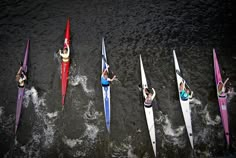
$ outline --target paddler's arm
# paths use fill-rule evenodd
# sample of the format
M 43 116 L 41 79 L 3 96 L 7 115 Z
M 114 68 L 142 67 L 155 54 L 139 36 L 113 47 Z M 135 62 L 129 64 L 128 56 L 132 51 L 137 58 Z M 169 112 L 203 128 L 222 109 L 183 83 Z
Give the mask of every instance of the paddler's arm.
M 65 42 L 67 49 L 68 49 L 67 52 L 68 58 L 70 54 L 70 48 L 67 42 Z
M 146 91 L 145 93 L 145 88 L 143 88 L 143 95 L 145 99 L 147 98 Z
M 114 75 L 112 79 L 110 79 L 111 83 L 116 77 L 116 75 Z
M 23 81 L 27 79 L 26 75 L 23 73 L 23 78 L 22 79 Z
M 152 88 L 153 91 L 152 100 L 155 98 L 156 93 L 154 88 Z
M 62 50 L 60 48 L 59 51 L 58 51 L 60 56 L 63 56 Z
M 22 70 L 22 66 L 21 66 L 18 71 L 17 74 L 20 74 Z
M 189 97 L 187 98 L 192 99 L 193 93 L 193 91 L 191 91 Z
M 109 65 L 107 63 L 106 67 L 107 68 L 103 70 L 102 75 L 103 77 L 106 71 L 108 72 Z
M 223 86 L 224 88 L 226 84 L 229 79 L 228 77 L 223 84 Z

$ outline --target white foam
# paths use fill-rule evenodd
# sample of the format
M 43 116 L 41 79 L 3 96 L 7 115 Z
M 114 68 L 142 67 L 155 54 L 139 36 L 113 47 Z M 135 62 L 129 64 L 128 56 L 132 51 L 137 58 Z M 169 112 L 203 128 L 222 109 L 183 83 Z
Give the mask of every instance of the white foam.
M 97 126 L 91 124 L 85 123 L 86 127 L 86 131 L 85 131 L 83 136 L 88 138 L 90 141 L 94 142 L 94 141 L 96 138 L 99 130 Z
M 57 115 L 58 117 L 58 111 L 51 113 L 47 113 L 47 116 L 51 119 L 56 117 Z
M 180 126 L 176 129 L 174 129 L 173 130 L 172 125 L 170 121 L 167 116 L 168 115 L 164 115 L 165 119 L 164 119 L 165 121 L 163 127 L 163 128 L 165 135 L 167 135 L 173 137 L 178 137 L 183 134 L 184 130 L 184 126 Z
M 131 144 L 132 144 L 132 139 L 135 139 L 131 137 L 133 136 L 128 136 L 128 137 L 124 139 L 122 143 L 119 143 L 119 146 L 115 145 L 111 142 L 110 145 L 110 149 L 111 147 L 113 151 L 112 156 L 113 157 L 124 157 L 133 158 L 137 158 L 138 156 L 133 153 L 133 148 Z
M 1 119 L 2 114 L 3 116 L 4 110 L 3 112 L 4 107 L 0 107 L 0 121 Z
M 230 87 L 228 92 L 227 95 L 227 103 L 229 103 L 233 98 L 236 94 L 236 92 L 235 92 L 233 87 Z
M 59 64 L 61 61 L 61 56 L 58 54 L 60 53 L 54 52 L 53 56 L 54 54 L 54 60 L 56 60 Z
M 137 156 L 133 153 L 133 149 L 131 145 L 129 145 L 128 152 L 127 151 L 128 158 L 138 158 L 138 156 Z
M 94 102 L 93 101 L 89 101 L 89 103 L 87 107 L 88 107 L 83 116 L 84 119 L 87 120 L 94 120 L 98 118 L 98 116 L 100 116 L 99 112 L 97 110 L 96 112 L 94 108 L 92 108 L 94 104 Z
M 38 94 L 37 90 L 33 87 L 31 87 L 31 89 L 25 91 L 24 103 L 23 103 L 26 108 L 30 105 L 29 104 L 30 100 L 33 104 L 35 112 L 40 123 L 36 123 L 33 127 L 33 142 L 35 142 L 30 144 L 35 145 L 39 145 L 42 143 L 43 143 L 45 147 L 50 147 L 50 146 L 53 142 L 54 138 L 55 128 L 54 130 L 55 125 L 54 123 L 58 114 L 58 112 L 48 113 L 47 112 L 47 107 L 45 101 L 45 94 L 41 97 L 38 96 Z M 43 129 L 43 135 L 41 132 Z M 34 147 L 35 146 L 31 147 L 34 148 Z
M 179 137 L 182 136 L 184 132 L 185 126 L 179 126 L 178 128 L 174 129 L 173 128 L 171 123 L 170 120 L 169 120 L 167 115 L 162 115 L 164 114 L 160 113 L 160 117 L 159 119 L 155 119 L 155 123 L 156 122 L 162 126 L 164 134 L 168 137 L 166 137 L 162 138 L 166 141 L 163 141 L 163 143 L 166 142 L 173 144 L 171 145 L 176 145 L 181 148 L 183 148 L 185 146 L 185 142 Z M 164 148 L 164 144 L 162 144 L 163 146 Z
M 204 120 L 207 125 L 214 125 L 212 126 L 217 125 L 221 122 L 221 119 L 219 115 L 216 115 L 215 119 L 213 120 L 210 116 L 208 109 L 207 111 L 208 107 L 208 103 L 204 108 L 204 110 L 198 113 L 201 114 L 202 114 Z
M 207 125 L 214 125 L 212 126 L 217 125 L 221 123 L 221 119 L 219 115 L 216 115 L 215 119 L 213 120 L 212 120 L 208 111 L 207 111 L 205 116 L 205 120 Z
M 75 147 L 77 144 L 81 145 L 83 141 L 79 139 L 68 139 L 66 136 L 63 140 L 63 142 L 71 148 Z
M 200 105 L 202 104 L 201 101 L 195 98 L 192 98 L 190 101 L 191 104 L 195 104 Z
M 86 155 L 87 154 L 81 151 L 76 151 L 74 155 L 72 156 L 77 157 L 85 157 Z
M 71 76 L 69 82 L 72 86 L 76 86 L 80 84 L 81 84 L 81 85 L 83 89 L 86 93 L 94 93 L 94 90 L 90 89 L 88 89 L 87 84 L 87 79 L 88 81 L 87 76 L 83 76 L 79 74 L 75 75 L 77 76 Z

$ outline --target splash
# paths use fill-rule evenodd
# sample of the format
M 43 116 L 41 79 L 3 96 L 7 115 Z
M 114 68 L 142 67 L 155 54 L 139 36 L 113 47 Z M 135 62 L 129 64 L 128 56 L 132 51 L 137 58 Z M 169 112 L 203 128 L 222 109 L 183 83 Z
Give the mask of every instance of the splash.
M 174 129 L 173 130 L 172 125 L 170 121 L 167 116 L 168 115 L 164 115 L 165 119 L 164 119 L 165 121 L 163 127 L 163 128 L 165 135 L 167 135 L 173 137 L 178 137 L 182 135 L 184 131 L 184 126 L 181 126 L 176 129 Z
M 88 80 L 87 76 L 83 76 L 79 74 L 75 75 L 77 76 L 71 76 L 70 81 L 69 79 L 69 83 L 73 86 L 76 86 L 80 84 L 81 84 L 81 85 L 83 89 L 86 93 L 94 93 L 94 90 L 90 89 L 88 89 L 87 84 L 87 80 Z
M 191 104 L 200 105 L 202 104 L 201 101 L 195 98 L 192 98 L 190 101 Z
M 26 89 L 23 104 L 26 109 L 32 102 L 36 116 L 36 120 L 37 120 L 32 128 L 33 132 L 32 133 L 32 139 L 27 143 L 23 146 L 20 147 L 23 152 L 28 156 L 26 157 L 39 157 L 40 151 L 42 145 L 47 148 L 53 143 L 55 130 L 55 123 L 54 123 L 57 118 L 58 112 L 47 113 L 47 107 L 45 102 L 46 100 L 45 99 L 46 93 L 41 96 L 39 96 L 37 90 L 33 87 L 30 88 L 32 89 Z
M 134 154 L 132 144 L 131 146 L 132 138 L 133 137 L 129 136 L 128 137 L 124 139 L 122 143 L 118 145 L 113 145 L 112 143 L 112 148 L 113 152 L 112 153 L 112 157 L 123 157 L 134 158 L 138 158 L 138 156 Z
M 85 123 L 86 127 L 86 130 L 83 136 L 83 137 L 87 137 L 90 141 L 94 142 L 94 141 L 97 136 L 97 134 L 99 130 L 97 126 L 90 124 Z
M 1 132 L 6 133 L 4 134 L 9 135 L 10 138 L 12 133 L 12 127 L 14 126 L 12 126 L 15 122 L 15 115 L 11 115 L 7 117 L 5 114 L 4 109 L 4 107 L 0 107 L 0 125 L 1 129 L 0 127 Z
M 55 113 L 47 113 L 47 118 L 48 116 L 50 120 L 51 119 L 54 118 L 58 116 L 58 112 L 53 112 Z
M 1 117 L 4 111 L 3 110 L 4 107 L 0 107 L 0 119 L 1 119 Z M 1 121 L 1 120 L 0 120 L 0 121 Z
M 101 116 L 97 110 L 96 112 L 94 108 L 91 107 L 94 105 L 93 101 L 89 101 L 88 107 L 86 112 L 84 113 L 83 118 L 86 120 L 94 120 L 98 118 L 98 116 Z
M 163 112 L 159 112 L 160 114 L 159 113 L 160 118 L 155 118 L 155 123 L 161 125 L 164 133 L 166 135 L 164 135 L 165 137 L 164 138 L 165 142 L 171 143 L 172 145 L 176 145 L 182 148 L 184 147 L 185 143 L 180 137 L 182 136 L 184 132 L 185 126 L 179 126 L 178 128 L 174 129 L 173 128 L 171 123 L 168 117 L 168 115 L 165 115 L 161 113 Z
M 205 116 L 205 120 L 207 125 L 214 125 L 212 126 L 220 124 L 221 120 L 220 116 L 218 114 L 214 120 L 212 120 L 208 111 L 207 111 Z
M 230 87 L 227 93 L 227 103 L 229 103 L 233 98 L 236 94 L 236 92 L 235 92 L 233 87 Z
M 216 117 L 213 121 L 211 118 L 208 110 L 207 109 L 208 105 L 206 105 L 202 113 L 203 113 L 203 116 L 205 116 L 204 120 L 207 125 L 214 125 L 212 126 L 220 124 L 221 120 L 220 116 L 218 115 L 216 115 Z
M 133 149 L 131 145 L 129 145 L 128 152 L 127 151 L 128 158 L 139 158 L 133 153 Z
M 63 142 L 71 148 L 75 147 L 77 144 L 81 145 L 83 141 L 79 139 L 68 139 L 66 136 L 64 139 L 63 137 Z

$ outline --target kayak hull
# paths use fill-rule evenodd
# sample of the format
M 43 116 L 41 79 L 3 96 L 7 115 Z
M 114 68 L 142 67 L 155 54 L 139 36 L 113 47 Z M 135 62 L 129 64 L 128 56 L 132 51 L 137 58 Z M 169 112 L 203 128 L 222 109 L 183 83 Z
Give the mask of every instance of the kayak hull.
M 104 109 L 105 119 L 107 131 L 110 133 L 110 120 L 111 116 L 110 107 L 110 86 L 105 86 L 107 87 L 102 86 L 103 99 Z M 107 65 L 106 64 L 107 60 L 105 46 L 104 38 L 102 38 L 102 73 L 105 70 Z
M 20 88 L 18 87 L 17 103 L 16 108 L 16 114 L 15 129 L 15 134 L 16 134 L 18 127 L 21 114 L 21 112 L 23 100 L 25 88 L 23 87 L 24 88 Z M 28 67 L 27 68 L 28 60 L 29 46 L 29 42 L 30 42 L 28 39 L 27 44 L 25 51 L 24 61 L 22 66 L 22 70 L 26 73 L 27 73 Z
M 62 60 L 61 65 L 61 87 L 62 101 L 62 105 L 63 107 L 65 103 L 65 99 L 67 88 L 68 82 L 69 70 L 70 64 L 69 60 L 68 62 L 63 62 Z M 66 41 L 69 47 L 70 45 L 70 21 L 68 18 L 66 26 L 65 38 L 64 43 L 64 47 L 62 48 L 66 48 Z
M 61 65 L 61 72 L 62 70 L 61 74 L 62 88 L 62 105 L 64 105 L 65 101 L 66 92 L 68 83 L 68 79 L 69 73 L 70 62 L 62 62 Z
M 185 124 L 188 135 L 188 136 L 192 149 L 194 149 L 193 139 L 192 130 L 191 115 L 191 111 L 189 103 L 189 99 L 184 101 L 181 99 L 180 94 L 180 83 L 185 80 L 178 74 L 180 74 L 180 70 L 177 58 L 174 50 L 173 52 L 175 68 L 176 78 L 177 82 L 177 86 L 179 98 L 180 103 L 182 112 L 183 114 Z
M 215 49 L 213 49 L 213 53 L 214 67 L 215 79 L 217 94 L 218 101 L 221 117 L 222 123 L 224 128 L 224 132 L 227 143 L 228 146 L 230 144 L 229 127 L 228 119 L 227 102 L 227 94 L 222 94 L 223 97 L 219 96 L 218 93 L 218 87 L 219 83 L 222 83 L 222 79 L 220 70 L 217 57 L 216 54 Z
M 153 150 L 155 156 L 156 158 L 156 141 L 155 130 L 155 126 L 153 110 L 152 106 L 148 107 L 147 107 L 144 105 L 145 116 L 146 118 L 149 134 Z M 142 87 L 142 91 L 144 88 L 148 88 L 146 77 L 142 61 L 141 54 L 140 56 L 140 65 L 141 73 Z

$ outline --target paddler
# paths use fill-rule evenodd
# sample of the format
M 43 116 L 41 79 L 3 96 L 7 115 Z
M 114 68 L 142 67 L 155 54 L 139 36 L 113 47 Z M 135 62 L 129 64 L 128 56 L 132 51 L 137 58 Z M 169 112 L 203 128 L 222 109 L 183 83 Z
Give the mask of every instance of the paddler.
M 180 89 L 179 87 L 180 91 L 180 96 L 183 101 L 185 101 L 189 99 L 190 98 L 192 98 L 193 92 L 189 92 L 191 91 L 187 88 L 185 88 L 185 82 L 181 82 L 180 85 Z
M 102 73 L 101 78 L 101 83 L 103 87 L 109 86 L 110 82 L 113 82 L 111 81 L 115 80 L 116 76 L 115 74 L 112 78 L 112 79 L 108 77 L 108 71 L 109 65 L 106 64 L 106 67 Z
M 217 92 L 219 96 L 225 96 L 225 90 L 226 90 L 225 86 L 227 82 L 229 79 L 228 77 L 223 84 L 221 81 L 218 85 L 218 92 Z
M 67 42 L 67 38 L 65 41 L 65 46 L 66 46 L 63 50 L 59 49 L 59 53 L 62 58 L 62 61 L 65 62 L 69 62 L 70 50 L 69 46 Z
M 23 88 L 25 83 L 25 81 L 27 78 L 23 70 L 22 69 L 22 64 L 21 62 L 21 66 L 18 71 L 16 77 L 16 81 L 18 82 L 18 86 L 19 88 Z
M 152 102 L 155 97 L 156 93 L 154 89 L 155 88 L 152 88 L 153 94 L 146 88 L 144 88 L 143 91 L 143 95 L 145 99 L 144 104 L 145 106 L 150 107 L 152 104 Z

